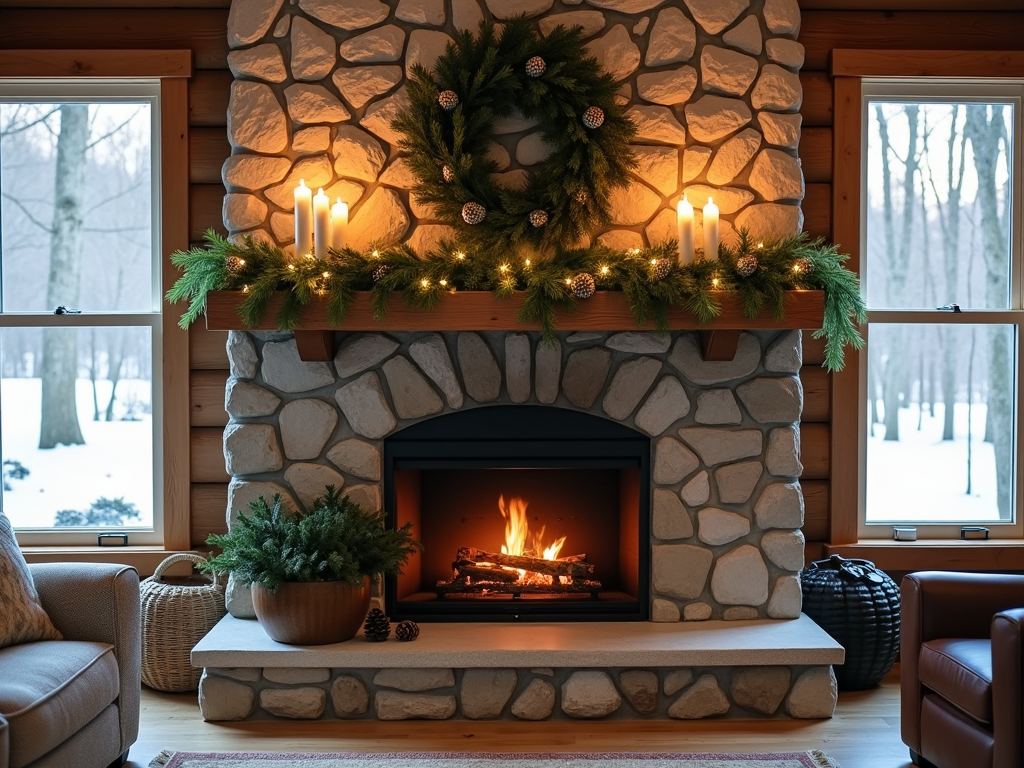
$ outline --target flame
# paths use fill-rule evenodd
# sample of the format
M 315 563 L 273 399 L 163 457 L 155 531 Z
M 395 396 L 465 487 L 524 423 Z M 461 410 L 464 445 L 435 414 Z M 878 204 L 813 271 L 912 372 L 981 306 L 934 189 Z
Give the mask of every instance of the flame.
M 546 546 L 543 541 L 546 528 L 542 526 L 540 531 L 531 534 L 526 513 L 528 502 L 518 497 L 511 497 L 507 507 L 503 494 L 498 501 L 499 512 L 506 521 L 505 532 L 505 542 L 501 547 L 502 554 L 517 556 L 530 556 L 552 561 L 556 560 L 566 540 L 565 535 Z M 552 577 L 537 575 L 537 583 L 552 583 Z M 520 580 L 527 580 L 525 571 L 520 570 Z M 527 548 L 527 541 L 531 542 L 531 547 Z

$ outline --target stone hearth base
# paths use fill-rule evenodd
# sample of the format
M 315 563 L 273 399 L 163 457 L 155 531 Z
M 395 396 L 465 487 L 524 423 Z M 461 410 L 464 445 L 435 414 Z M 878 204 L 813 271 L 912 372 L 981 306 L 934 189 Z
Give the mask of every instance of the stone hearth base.
M 285 646 L 270 640 L 257 622 L 227 616 L 192 650 L 192 664 L 205 668 L 198 697 L 205 720 L 286 719 L 488 719 L 533 720 L 579 718 L 648 719 L 695 719 L 714 716 L 830 718 L 836 702 L 836 683 L 830 665 L 843 663 L 845 650 L 803 614 L 791 621 L 711 621 L 699 623 L 461 624 L 425 624 L 417 641 L 372 643 L 360 637 L 345 643 L 317 647 Z

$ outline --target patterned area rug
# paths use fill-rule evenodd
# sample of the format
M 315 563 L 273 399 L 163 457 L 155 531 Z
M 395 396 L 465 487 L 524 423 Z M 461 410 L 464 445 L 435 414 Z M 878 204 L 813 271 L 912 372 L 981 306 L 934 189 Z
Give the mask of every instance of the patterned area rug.
M 839 768 L 838 764 L 818 750 L 807 752 L 746 754 L 668 753 L 384 753 L 375 754 L 355 753 L 213 753 L 163 752 L 150 764 L 150 768 Z

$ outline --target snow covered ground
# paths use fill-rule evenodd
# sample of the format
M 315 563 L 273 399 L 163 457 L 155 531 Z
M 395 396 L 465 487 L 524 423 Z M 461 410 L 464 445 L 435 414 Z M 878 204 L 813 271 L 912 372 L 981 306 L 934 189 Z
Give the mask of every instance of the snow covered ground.
M 954 408 L 954 441 L 941 441 L 944 407 L 937 403 L 935 417 L 930 417 L 925 410 L 921 431 L 917 430 L 918 404 L 912 403 L 907 409 L 901 409 L 899 419 L 900 441 L 884 442 L 884 425 L 875 425 L 875 435 L 867 439 L 867 522 L 897 521 L 918 522 L 932 521 L 957 523 L 961 521 L 981 522 L 997 520 L 996 479 L 995 458 L 992 444 L 983 442 L 987 407 L 983 404 L 975 404 L 971 411 L 972 441 L 971 493 L 967 495 L 967 435 L 968 405 L 960 402 Z
M 79 418 L 85 445 L 61 446 L 48 450 L 39 450 L 41 379 L 5 378 L 0 380 L 0 449 L 2 458 L 20 461 L 30 472 L 26 479 L 10 481 L 11 491 L 3 492 L 2 509 L 16 527 L 45 527 L 52 524 L 56 512 L 67 509 L 86 511 L 98 497 L 119 498 L 135 504 L 143 519 L 133 525 L 151 525 L 153 514 L 153 439 L 151 413 L 137 413 L 138 421 L 92 421 L 93 404 L 91 383 L 86 379 L 78 379 L 76 392 Z M 124 403 L 133 398 L 147 405 L 150 401 L 149 381 L 123 380 L 118 384 L 118 397 L 114 417 L 119 420 L 125 409 Z M 102 380 L 96 383 L 101 411 L 105 409 L 111 382 Z

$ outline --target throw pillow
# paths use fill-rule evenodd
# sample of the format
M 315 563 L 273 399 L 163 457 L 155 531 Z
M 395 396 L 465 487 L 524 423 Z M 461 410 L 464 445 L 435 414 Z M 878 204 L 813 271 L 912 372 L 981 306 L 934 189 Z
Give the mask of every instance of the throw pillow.
M 7 517 L 0 511 L 0 648 L 41 640 L 61 640 L 62 636 L 52 623 L 42 606 L 29 569 L 15 539 L 13 529 Z

